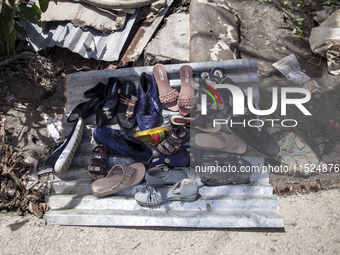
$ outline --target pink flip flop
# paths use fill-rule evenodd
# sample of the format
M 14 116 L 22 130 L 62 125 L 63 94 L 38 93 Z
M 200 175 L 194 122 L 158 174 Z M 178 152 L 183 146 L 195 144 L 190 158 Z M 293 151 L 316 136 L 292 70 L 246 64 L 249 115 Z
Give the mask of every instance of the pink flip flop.
M 153 74 L 155 78 L 158 88 L 160 102 L 162 103 L 164 107 L 171 111 L 178 111 L 177 98 L 178 100 L 178 91 L 170 86 L 165 67 L 161 64 L 156 64 L 153 69 Z

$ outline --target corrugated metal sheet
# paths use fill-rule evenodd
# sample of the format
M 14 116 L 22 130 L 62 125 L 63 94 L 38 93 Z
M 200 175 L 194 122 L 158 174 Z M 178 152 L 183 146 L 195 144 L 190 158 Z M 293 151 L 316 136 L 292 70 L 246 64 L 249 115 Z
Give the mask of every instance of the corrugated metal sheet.
M 81 3 L 76 3 L 66 0 L 58 0 L 57 4 L 52 1 L 49 4 L 48 8 L 45 12 L 41 14 L 41 21 L 46 22 L 57 21 L 55 22 L 64 21 L 71 21 L 75 26 L 92 27 L 100 31 L 105 32 L 109 32 L 114 31 L 119 29 L 123 29 L 126 21 L 127 13 L 119 11 L 100 9 L 90 5 Z M 131 13 L 134 14 L 135 10 Z
M 191 176 L 197 180 L 200 185 L 199 192 L 200 196 L 195 202 L 179 202 L 175 201 L 151 208 L 139 206 L 134 199 L 134 194 L 144 189 L 145 183 L 121 192 L 109 197 L 99 199 L 90 194 L 92 182 L 89 178 L 86 170 L 90 160 L 91 151 L 95 145 L 92 136 L 92 132 L 95 127 L 95 115 L 85 119 L 85 127 L 83 137 L 73 159 L 71 167 L 65 174 L 56 178 L 51 187 L 51 194 L 48 198 L 47 202 L 51 209 L 45 216 L 46 224 L 102 226 L 157 226 L 180 227 L 213 228 L 241 228 L 266 227 L 283 228 L 283 221 L 279 213 L 278 201 L 273 195 L 273 189 L 269 182 L 268 173 L 251 173 L 250 184 L 217 186 L 213 187 L 204 186 L 195 172 L 191 170 Z M 100 81 L 105 82 L 111 76 L 116 76 L 122 80 L 132 80 L 137 86 L 139 79 L 139 75 L 143 72 L 152 72 L 152 67 L 137 67 L 113 70 L 93 71 L 68 75 L 66 82 L 66 92 L 67 101 L 65 107 L 66 116 L 78 104 L 83 100 L 82 95 L 85 90 L 92 87 Z M 249 60 L 232 60 L 215 62 L 191 63 L 192 68 L 197 71 L 219 67 L 240 86 L 252 86 L 258 90 L 257 62 L 254 58 Z M 171 85 L 175 87 L 180 86 L 179 69 L 181 65 L 165 65 Z M 108 167 L 118 163 L 129 164 L 133 161 L 128 158 L 111 154 L 108 160 Z M 264 158 L 257 155 L 253 156 L 249 155 L 244 157 L 254 165 L 260 165 L 264 163 Z M 63 122 L 63 133 L 68 135 L 73 125 Z M 110 127 L 119 129 L 116 118 Z M 166 121 L 158 123 L 170 127 L 170 123 Z M 163 110 L 163 116 L 172 113 Z
M 128 16 L 124 29 L 115 31 L 112 33 L 103 33 L 93 28 L 89 27 L 88 28 L 76 27 L 71 22 L 59 22 L 47 23 L 44 29 L 36 25 L 21 21 L 28 35 L 28 40 L 32 49 L 36 52 L 47 47 L 57 46 L 70 49 L 71 51 L 79 54 L 85 58 L 93 58 L 98 60 L 111 61 L 116 61 L 118 60 L 124 45 L 129 35 L 136 18 L 138 10 L 133 14 Z

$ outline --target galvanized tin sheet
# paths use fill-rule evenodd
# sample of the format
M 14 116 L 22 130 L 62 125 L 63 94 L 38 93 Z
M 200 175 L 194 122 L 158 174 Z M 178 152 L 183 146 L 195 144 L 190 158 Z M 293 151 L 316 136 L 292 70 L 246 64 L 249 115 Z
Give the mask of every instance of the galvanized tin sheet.
M 145 189 L 145 183 L 120 192 L 115 195 L 102 199 L 95 198 L 91 193 L 92 182 L 87 175 L 87 168 L 90 158 L 91 150 L 96 145 L 92 137 L 92 131 L 96 127 L 94 115 L 85 119 L 85 128 L 83 137 L 74 157 L 70 170 L 61 176 L 57 176 L 51 187 L 51 196 L 47 199 L 51 210 L 44 216 L 48 224 L 100 226 L 156 226 L 212 228 L 271 227 L 279 228 L 283 227 L 283 222 L 279 213 L 277 199 L 273 197 L 273 189 L 269 182 L 268 174 L 263 172 L 254 172 L 250 174 L 250 184 L 229 185 L 210 187 L 203 185 L 197 173 L 191 168 L 188 176 L 197 180 L 199 184 L 199 197 L 196 201 L 188 202 L 171 202 L 151 208 L 138 205 L 134 199 L 134 194 L 138 191 Z M 77 104 L 84 100 L 82 96 L 83 92 L 97 84 L 98 81 L 106 82 L 109 77 L 115 76 L 122 80 L 131 80 L 137 86 L 141 72 L 152 72 L 152 66 L 77 73 L 67 76 L 65 93 L 67 98 L 65 109 L 65 118 Z M 221 68 L 226 75 L 232 78 L 238 85 L 246 87 L 251 86 L 258 92 L 257 60 L 253 59 L 246 60 L 231 60 L 215 62 L 190 63 L 194 71 L 208 70 L 217 67 Z M 175 87 L 180 86 L 179 71 L 181 64 L 175 65 L 165 65 L 171 85 Z M 133 162 L 130 158 L 110 154 L 107 166 L 112 166 L 118 163 L 129 164 Z M 244 157 L 254 165 L 260 165 L 264 163 L 264 158 L 255 154 Z M 63 122 L 64 135 L 68 134 L 73 125 Z M 169 119 L 165 118 L 161 120 L 159 124 L 170 127 Z M 120 129 L 115 119 L 109 126 L 113 128 Z M 163 117 L 172 113 L 163 109 Z M 154 151 L 154 155 L 158 157 L 155 148 L 149 145 Z M 131 130 L 129 134 L 134 134 L 135 130 Z
M 79 54 L 85 58 L 93 58 L 98 60 L 111 61 L 117 61 L 125 43 L 129 35 L 136 18 L 138 11 L 137 9 L 133 15 L 127 15 L 127 20 L 124 29 L 117 30 L 112 33 L 104 33 L 90 27 L 86 28 L 78 27 L 69 22 L 55 22 L 47 23 L 44 29 L 34 24 L 30 24 L 26 22 L 22 21 L 22 23 L 28 35 L 28 40 L 32 49 L 37 52 L 43 48 L 57 46 L 67 48 L 73 52 Z

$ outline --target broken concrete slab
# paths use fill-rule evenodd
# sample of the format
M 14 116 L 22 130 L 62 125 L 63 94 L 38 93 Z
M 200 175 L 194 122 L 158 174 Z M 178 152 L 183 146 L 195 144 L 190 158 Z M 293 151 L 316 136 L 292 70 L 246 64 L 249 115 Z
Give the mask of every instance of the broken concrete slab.
M 229 5 L 225 1 L 221 0 L 210 1 L 206 0 L 192 0 L 190 7 L 190 62 L 217 61 L 219 60 L 234 59 L 240 58 L 238 46 L 239 42 L 238 25 Z
M 156 36 L 148 45 L 145 49 L 144 54 L 144 61 L 145 65 L 153 65 L 157 63 L 164 63 L 162 64 L 171 63 L 180 63 L 189 62 L 189 41 L 190 37 L 189 28 L 189 14 L 183 13 L 177 13 L 179 14 L 174 14 L 168 17 L 166 20 L 165 26 L 161 29 L 159 31 Z

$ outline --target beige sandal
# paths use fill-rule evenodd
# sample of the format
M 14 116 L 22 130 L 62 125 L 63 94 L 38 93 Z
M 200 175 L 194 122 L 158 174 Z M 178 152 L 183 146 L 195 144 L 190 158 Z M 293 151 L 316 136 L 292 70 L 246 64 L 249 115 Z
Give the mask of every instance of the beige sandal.
M 161 64 L 156 64 L 153 69 L 153 74 L 155 78 L 158 88 L 160 102 L 164 105 L 163 106 L 171 111 L 178 111 L 177 98 L 178 100 L 178 91 L 170 86 L 165 67 Z
M 141 163 L 136 163 L 129 166 L 127 165 L 116 165 L 112 167 L 112 168 L 105 178 L 99 179 L 93 182 L 92 187 L 92 192 L 94 196 L 99 197 L 103 197 L 111 195 L 115 193 L 132 187 L 137 185 L 142 182 L 145 175 L 145 166 Z M 115 172 L 119 168 L 123 170 L 119 172 Z
M 241 154 L 245 153 L 247 148 L 247 144 L 242 140 L 238 137 L 233 134 L 228 134 L 219 132 L 217 133 L 212 133 L 208 134 L 204 133 L 200 133 L 196 135 L 194 140 L 195 144 L 195 147 L 205 150 L 216 150 L 224 152 L 232 153 Z

